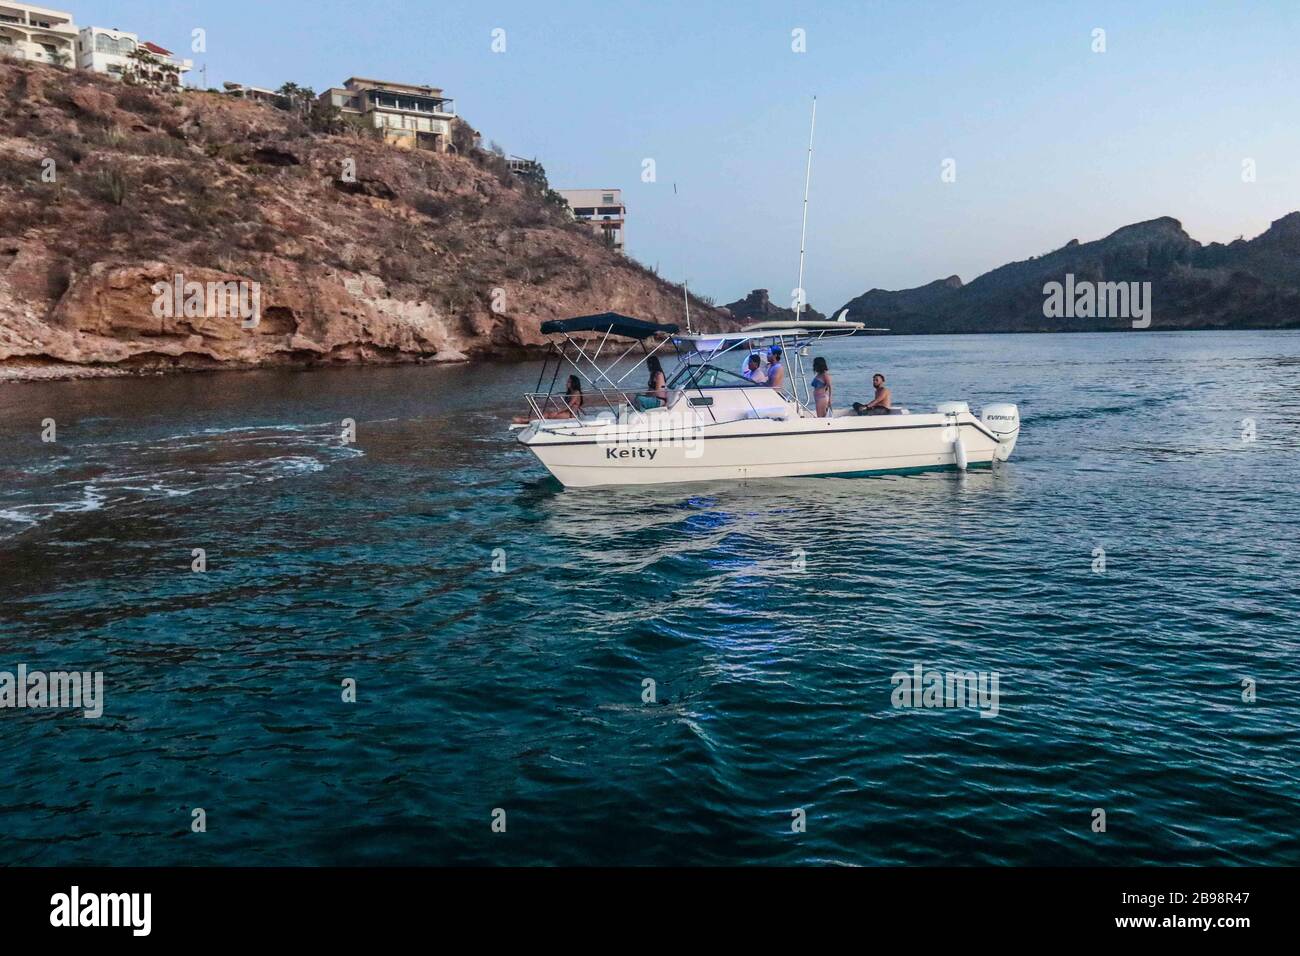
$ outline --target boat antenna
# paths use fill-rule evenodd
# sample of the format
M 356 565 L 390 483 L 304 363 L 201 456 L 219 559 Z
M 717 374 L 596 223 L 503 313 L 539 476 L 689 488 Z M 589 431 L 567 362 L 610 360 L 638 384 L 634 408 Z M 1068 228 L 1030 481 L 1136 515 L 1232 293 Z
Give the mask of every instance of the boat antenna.
M 685 309 L 685 317 L 686 331 L 688 335 L 692 333 L 687 287 L 689 283 L 689 278 L 684 278 L 682 284 L 684 305 Z M 679 238 L 679 243 L 681 248 L 685 248 L 685 244 L 680 242 L 681 226 L 680 207 L 674 202 L 674 210 Z M 678 194 L 677 183 L 673 182 L 673 193 L 675 199 Z M 685 264 L 683 264 L 683 271 L 685 271 Z
M 809 191 L 813 150 L 813 136 L 815 131 L 816 95 L 812 99 L 812 113 L 807 161 L 805 188 L 803 203 L 803 215 L 799 267 L 799 276 L 797 288 L 798 300 L 796 304 L 795 321 L 800 321 L 801 313 L 805 304 L 806 296 L 804 290 L 804 265 L 806 242 L 806 233 Z

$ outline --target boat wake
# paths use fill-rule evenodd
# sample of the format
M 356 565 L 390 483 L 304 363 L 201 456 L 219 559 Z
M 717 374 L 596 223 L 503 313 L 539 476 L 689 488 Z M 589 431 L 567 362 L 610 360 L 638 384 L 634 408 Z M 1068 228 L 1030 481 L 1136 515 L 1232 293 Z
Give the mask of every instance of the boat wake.
M 18 536 L 59 515 L 93 512 L 141 502 L 158 501 L 231 490 L 256 483 L 277 481 L 321 472 L 333 464 L 364 455 L 360 448 L 342 443 L 336 422 L 302 426 L 286 425 L 204 429 L 158 438 L 81 444 L 66 448 L 57 459 L 16 471 L 3 470 L 5 489 L 0 495 L 0 540 Z

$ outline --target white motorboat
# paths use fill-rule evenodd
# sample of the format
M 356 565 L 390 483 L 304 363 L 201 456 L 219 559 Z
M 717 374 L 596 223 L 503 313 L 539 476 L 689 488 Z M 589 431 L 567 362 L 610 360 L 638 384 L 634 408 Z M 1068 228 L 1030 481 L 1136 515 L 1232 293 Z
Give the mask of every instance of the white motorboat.
M 551 392 L 526 395 L 532 413 L 517 436 L 566 488 L 820 476 L 848 476 L 978 466 L 1010 458 L 1019 433 L 1019 412 L 1013 403 L 988 404 L 977 418 L 965 402 L 942 403 L 932 412 L 913 414 L 904 407 L 885 415 L 860 415 L 852 408 L 833 408 L 820 418 L 803 363 L 812 342 L 869 330 L 841 315 L 838 321 L 803 321 L 803 280 L 816 101 L 814 97 L 808 149 L 798 281 L 793 321 L 756 323 L 737 332 L 689 333 L 689 300 L 682 288 L 689 334 L 680 335 L 677 325 L 652 323 L 612 313 L 543 322 L 541 332 L 555 336 L 556 367 Z M 724 356 L 774 345 L 782 349 L 787 378 L 782 389 L 746 380 Z M 626 392 L 622 382 L 670 343 L 681 360 L 662 394 Z M 566 362 L 584 385 L 582 404 L 553 390 Z M 611 338 L 634 344 L 603 367 L 600 358 Z M 639 344 L 644 357 L 626 371 L 621 365 Z
M 762 323 L 729 333 L 680 335 L 676 325 L 661 325 L 611 313 L 543 323 L 542 332 L 562 338 L 555 342 L 556 371 L 551 391 L 527 394 L 531 419 L 516 436 L 565 487 L 595 487 L 816 476 L 852 476 L 986 466 L 1009 459 L 1019 435 L 1018 407 L 1009 403 L 987 404 L 977 418 L 965 402 L 947 402 L 926 413 L 899 407 L 884 415 L 859 415 L 850 407 L 831 408 L 829 416 L 818 417 L 804 365 L 811 345 L 864 330 L 862 324 L 842 321 Z M 736 355 L 775 344 L 783 349 L 788 388 L 779 389 L 751 382 L 734 371 Z M 671 344 L 681 361 L 668 375 L 666 397 L 657 403 L 623 387 L 623 382 Z M 553 387 L 565 365 L 584 383 L 582 408 L 578 409 Z M 602 366 L 599 357 L 611 339 L 633 342 L 627 350 Z M 627 369 L 627 358 L 639 345 L 644 356 Z

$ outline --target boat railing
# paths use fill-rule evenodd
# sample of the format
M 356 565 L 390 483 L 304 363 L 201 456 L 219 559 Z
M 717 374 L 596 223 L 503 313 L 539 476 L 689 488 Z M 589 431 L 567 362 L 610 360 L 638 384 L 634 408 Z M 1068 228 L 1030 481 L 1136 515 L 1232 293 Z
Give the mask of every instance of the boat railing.
M 608 411 L 621 420 L 629 416 L 638 418 L 644 415 L 644 410 L 639 407 L 636 397 L 647 394 L 644 390 L 626 390 L 590 387 L 584 390 L 580 416 L 589 417 Z M 534 419 L 572 417 L 571 405 L 565 393 L 533 392 L 524 396 Z M 629 410 L 620 416 L 621 409 Z

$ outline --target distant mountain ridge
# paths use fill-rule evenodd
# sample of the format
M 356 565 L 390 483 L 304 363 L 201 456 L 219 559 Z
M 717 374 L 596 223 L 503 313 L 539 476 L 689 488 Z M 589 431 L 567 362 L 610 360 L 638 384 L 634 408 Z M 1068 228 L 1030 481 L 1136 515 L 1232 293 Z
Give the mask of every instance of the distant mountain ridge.
M 1204 245 L 1189 237 L 1178 220 L 1168 217 L 1127 225 L 1099 240 L 1081 243 L 1076 239 L 1045 255 L 1003 265 L 965 284 L 955 275 L 917 288 L 895 291 L 873 289 L 847 302 L 836 314 L 846 309 L 850 320 L 885 326 L 898 333 L 1107 331 L 1133 328 L 1130 316 L 1047 316 L 1044 309 L 1048 283 L 1064 283 L 1070 274 L 1074 283 L 1150 282 L 1151 330 L 1234 328 L 1300 328 L 1300 212 L 1292 212 L 1273 222 L 1268 230 L 1253 239 Z
M 755 289 L 742 299 L 729 303 L 723 307 L 730 312 L 733 318 L 748 323 L 783 320 L 793 320 L 795 316 L 794 309 L 781 307 L 772 302 L 767 289 Z M 825 315 L 817 311 L 806 302 L 800 316 L 801 319 L 819 321 L 825 319 Z

